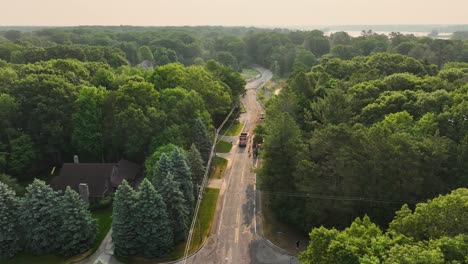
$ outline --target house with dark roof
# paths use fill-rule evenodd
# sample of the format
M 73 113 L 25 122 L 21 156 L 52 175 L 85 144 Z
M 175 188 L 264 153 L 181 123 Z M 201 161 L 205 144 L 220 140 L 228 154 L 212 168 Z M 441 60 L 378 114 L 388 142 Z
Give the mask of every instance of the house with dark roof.
M 51 185 L 54 190 L 65 190 L 67 186 L 69 186 L 76 191 L 83 195 L 80 191 L 80 185 L 86 184 L 88 188 L 87 193 L 89 193 L 89 199 L 92 203 L 98 201 L 106 196 L 110 192 L 114 192 L 124 179 L 128 181 L 131 186 L 135 187 L 137 180 L 142 174 L 142 167 L 130 161 L 122 159 L 117 163 L 79 163 L 77 156 L 74 156 L 74 163 L 64 163 L 58 175 L 51 181 Z

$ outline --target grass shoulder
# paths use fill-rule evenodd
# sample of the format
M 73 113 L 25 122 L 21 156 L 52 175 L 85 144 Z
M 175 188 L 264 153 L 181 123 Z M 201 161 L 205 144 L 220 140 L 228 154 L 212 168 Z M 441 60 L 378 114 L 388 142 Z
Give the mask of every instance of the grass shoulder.
M 215 162 L 214 170 L 213 171 L 210 178 L 213 179 L 219 179 L 223 178 L 224 175 L 227 167 L 228 160 L 221 157 L 216 157 L 214 162 Z
M 221 140 L 217 142 L 216 147 L 216 152 L 219 153 L 229 153 L 232 147 L 232 143 L 231 142 L 223 141 L 225 140 Z
M 235 136 L 239 135 L 244 125 L 244 123 L 237 120 L 236 120 L 230 124 L 230 126 L 220 132 L 221 135 L 230 136 Z

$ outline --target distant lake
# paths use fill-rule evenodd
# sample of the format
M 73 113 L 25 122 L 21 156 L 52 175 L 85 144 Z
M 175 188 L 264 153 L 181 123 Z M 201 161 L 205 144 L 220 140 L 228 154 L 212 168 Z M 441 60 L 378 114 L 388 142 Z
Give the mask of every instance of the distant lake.
M 331 34 L 336 32 L 343 31 L 347 33 L 351 36 L 353 37 L 357 37 L 361 36 L 362 31 L 339 30 L 338 30 L 332 30 L 328 31 L 325 31 L 325 34 L 329 36 Z M 424 36 L 428 36 L 431 32 L 418 32 L 402 31 L 398 31 L 402 34 L 407 35 L 412 35 L 420 37 Z M 450 39 L 452 33 L 448 33 L 442 32 L 435 38 L 442 39 Z M 389 34 L 393 32 L 389 31 L 373 31 L 373 33 L 389 35 Z

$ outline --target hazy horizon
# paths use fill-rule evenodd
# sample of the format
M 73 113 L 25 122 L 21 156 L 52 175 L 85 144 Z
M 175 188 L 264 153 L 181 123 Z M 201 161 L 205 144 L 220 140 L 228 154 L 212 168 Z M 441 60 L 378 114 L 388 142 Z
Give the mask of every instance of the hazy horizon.
M 5 11 L 0 18 L 0 25 L 7 26 L 61 26 L 100 25 L 117 26 L 121 25 L 144 26 L 250 26 L 267 27 L 271 26 L 286 27 L 361 25 L 453 25 L 468 24 L 468 17 L 466 13 L 468 6 L 468 0 L 448 0 L 443 2 L 432 0 L 427 1 L 421 0 L 405 1 L 401 0 L 382 0 L 378 2 L 369 0 L 295 0 L 276 2 L 261 0 L 252 1 L 246 0 L 229 1 L 211 0 L 184 1 L 180 0 L 139 0 L 129 1 L 117 0 L 113 1 L 107 0 L 94 1 L 88 0 L 77 1 L 49 0 L 36 1 L 32 0 L 20 0 L 12 1 L 8 0 L 1 4 Z

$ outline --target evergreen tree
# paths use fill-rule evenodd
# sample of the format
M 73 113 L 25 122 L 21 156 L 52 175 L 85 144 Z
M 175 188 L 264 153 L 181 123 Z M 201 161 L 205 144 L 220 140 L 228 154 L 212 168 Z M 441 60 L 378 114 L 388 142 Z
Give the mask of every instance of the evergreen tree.
M 26 188 L 26 193 L 20 208 L 20 219 L 21 225 L 24 231 L 26 246 L 27 250 L 34 254 L 44 254 L 51 253 L 61 246 L 60 233 L 62 228 L 59 193 L 55 191 L 43 181 L 36 179 Z
M 192 173 L 192 178 L 194 186 L 194 193 L 195 197 L 197 196 L 198 192 L 198 186 L 202 184 L 203 179 L 205 171 L 205 168 L 203 164 L 203 160 L 200 154 L 200 153 L 196 147 L 195 144 L 192 144 L 190 149 L 188 152 L 186 157 Z
M 77 255 L 86 251 L 94 244 L 96 238 L 97 228 L 96 221 L 92 216 L 86 203 L 82 201 L 78 193 L 69 187 L 68 186 L 61 200 L 62 227 L 60 231 L 60 241 L 61 241 L 59 250 L 60 254 L 67 256 Z
M 184 196 L 185 202 L 186 202 L 186 206 L 189 211 L 189 215 L 192 215 L 194 205 L 194 201 L 192 175 L 190 169 L 188 165 L 185 157 L 178 147 L 171 153 L 170 160 L 173 166 L 173 171 L 174 179 L 180 184 L 180 188 Z
M 207 129 L 205 125 L 200 118 L 197 118 L 194 125 L 194 137 L 193 141 L 198 150 L 199 150 L 204 162 L 204 165 L 206 165 L 208 161 L 211 152 L 211 148 L 212 146 L 210 136 Z
M 148 180 L 144 179 L 141 185 L 137 196 L 138 200 L 136 204 L 134 217 L 138 222 L 136 229 L 136 235 L 138 240 L 140 252 L 143 256 L 150 258 L 159 257 L 163 256 L 168 253 L 173 245 L 173 235 L 168 215 L 166 211 L 166 206 L 161 195 L 159 194 Z
M 138 253 L 138 244 L 136 232 L 137 224 L 134 219 L 136 195 L 131 186 L 124 180 L 117 190 L 115 194 L 113 206 L 112 238 L 115 246 L 114 251 L 117 256 L 130 256 Z
M 168 213 L 174 236 L 174 242 L 178 242 L 183 240 L 186 236 L 188 230 L 189 216 L 189 211 L 186 206 L 186 202 L 183 194 L 181 190 L 178 182 L 174 180 L 174 175 L 170 172 L 164 178 L 161 183 L 157 188 L 159 192 L 162 196 L 167 207 L 167 213 Z
M 5 183 L 0 182 L 0 250 L 0 259 L 4 258 L 13 257 L 20 249 L 19 242 L 21 238 L 20 226 L 17 220 L 19 216 L 19 200 L 16 196 L 15 192 L 9 187 Z
M 160 188 L 157 186 L 160 186 L 163 180 L 169 172 L 173 171 L 173 166 L 170 160 L 166 154 L 162 153 L 152 173 L 151 177 L 151 181 L 153 185 L 155 188 Z

